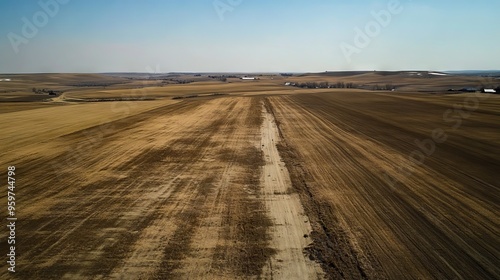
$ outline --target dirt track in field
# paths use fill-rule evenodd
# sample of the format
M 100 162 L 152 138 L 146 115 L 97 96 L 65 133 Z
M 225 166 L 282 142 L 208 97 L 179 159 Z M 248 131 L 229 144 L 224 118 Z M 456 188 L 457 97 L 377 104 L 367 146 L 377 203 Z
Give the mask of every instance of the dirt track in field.
M 18 208 L 16 277 L 23 279 L 379 279 L 491 279 L 500 278 L 498 267 L 499 251 L 500 152 L 499 148 L 500 98 L 480 99 L 477 109 L 451 114 L 445 121 L 442 114 L 458 103 L 462 104 L 466 96 L 393 95 L 388 93 L 336 92 L 282 96 L 240 96 L 172 101 L 148 101 L 110 110 L 109 104 L 45 106 L 24 111 L 0 114 L 8 137 L 0 137 L 0 166 L 4 171 L 8 165 L 16 165 L 16 201 Z M 425 141 L 437 127 L 447 132 L 448 140 L 435 144 L 435 149 L 421 165 L 416 165 L 408 158 L 418 147 L 414 140 Z M 0 231 L 0 248 L 6 252 L 7 231 Z M 0 279 L 8 277 L 4 263 Z M 0 196 L 6 205 L 6 192 Z
M 323 278 L 323 273 L 318 263 L 313 262 L 304 254 L 304 250 L 312 241 L 309 236 L 312 230 L 309 221 L 301 204 L 299 196 L 293 188 L 288 171 L 277 149 L 277 144 L 281 141 L 277 125 L 271 112 L 269 107 L 266 106 L 263 111 L 264 117 L 261 133 L 261 147 L 265 159 L 265 163 L 262 174 L 263 197 L 269 210 L 269 215 L 272 221 L 272 225 L 270 228 L 272 239 L 271 244 L 276 249 L 276 253 L 270 261 L 270 266 L 265 268 L 269 270 L 262 276 L 269 279 L 293 279 L 297 278 L 306 279 L 318 279 Z
M 285 229 L 293 233 L 294 225 L 279 225 L 280 242 L 275 244 L 276 232 L 272 231 L 281 216 L 269 203 L 276 201 L 265 185 L 261 168 L 266 165 L 260 145 L 262 136 L 263 104 L 261 98 L 221 98 L 165 105 L 102 125 L 86 128 L 86 124 L 80 123 L 82 130 L 68 129 L 69 134 L 61 133 L 62 127 L 48 136 L 46 141 L 37 143 L 36 139 L 43 139 L 40 130 L 33 139 L 27 138 L 7 153 L 10 162 L 2 162 L 2 166 L 15 164 L 18 174 L 18 252 L 17 275 L 24 279 L 83 279 L 108 277 L 122 279 L 232 279 L 274 275 L 275 279 L 284 279 L 279 275 L 287 275 L 289 267 L 295 268 L 295 261 L 305 262 L 303 250 L 308 240 L 302 235 L 311 233 L 303 226 L 289 238 Z M 41 109 L 48 117 L 68 111 L 66 107 Z M 294 258 L 270 258 L 287 249 L 294 250 Z M 39 127 L 44 120 L 34 124 L 21 123 L 19 129 L 30 129 L 30 124 Z M 279 163 L 277 154 L 272 154 L 272 164 Z M 302 210 L 302 217 L 295 217 L 303 223 L 306 219 Z M 6 235 L 2 232 L 2 247 L 6 242 Z M 296 196 L 293 206 L 300 206 Z M 294 213 L 282 212 L 287 218 Z

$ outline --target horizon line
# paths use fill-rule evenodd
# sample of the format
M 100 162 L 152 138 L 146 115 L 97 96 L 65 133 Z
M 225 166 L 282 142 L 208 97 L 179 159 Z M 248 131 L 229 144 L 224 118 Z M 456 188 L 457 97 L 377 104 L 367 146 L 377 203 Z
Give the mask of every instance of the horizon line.
M 8 75 L 31 74 L 146 74 L 153 75 L 176 74 L 212 74 L 210 73 L 219 74 L 279 74 L 283 73 L 300 74 L 330 73 L 341 72 L 441 72 L 445 73 L 447 72 L 451 73 L 456 72 L 500 72 L 500 69 L 486 69 L 482 70 L 474 69 L 452 70 L 375 70 L 338 70 L 314 71 L 178 71 L 160 72 L 152 73 L 148 72 L 128 71 L 90 72 L 6 72 L 0 73 L 0 75 Z

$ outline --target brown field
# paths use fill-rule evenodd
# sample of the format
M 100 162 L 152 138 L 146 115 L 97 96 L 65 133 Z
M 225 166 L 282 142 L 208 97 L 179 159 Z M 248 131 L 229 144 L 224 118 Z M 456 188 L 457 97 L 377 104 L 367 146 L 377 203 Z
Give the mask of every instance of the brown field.
M 16 278 L 24 279 L 500 279 L 500 218 L 500 96 L 481 94 L 443 94 L 444 87 L 459 87 L 480 82 L 480 77 L 407 77 L 402 74 L 392 75 L 391 83 L 400 85 L 402 90 L 394 92 L 353 89 L 303 89 L 283 86 L 284 81 L 341 81 L 363 83 L 389 83 L 389 77 L 376 72 L 350 76 L 306 75 L 293 77 L 263 76 L 257 81 L 198 81 L 183 85 L 100 75 L 61 74 L 55 75 L 8 75 L 13 81 L 0 83 L 0 179 L 7 182 L 7 166 L 16 166 Z M 32 87 L 63 90 L 65 94 L 55 97 L 33 97 Z M 0 233 L 0 246 L 3 256 L 8 253 L 8 231 L 5 226 Z M 0 278 L 7 279 L 9 275 L 4 257 Z M 6 189 L 0 196 L 4 206 L 8 205 Z

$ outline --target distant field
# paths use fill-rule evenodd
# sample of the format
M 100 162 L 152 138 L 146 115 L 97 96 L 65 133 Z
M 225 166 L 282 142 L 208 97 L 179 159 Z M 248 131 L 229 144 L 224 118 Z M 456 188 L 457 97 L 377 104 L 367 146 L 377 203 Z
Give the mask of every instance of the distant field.
M 185 95 L 221 93 L 228 94 L 277 94 L 303 92 L 305 90 L 296 87 L 284 86 L 285 82 L 299 83 L 316 82 L 327 82 L 333 84 L 340 82 L 351 83 L 360 90 L 371 90 L 376 87 L 390 85 L 395 87 L 397 92 L 406 92 L 447 93 L 448 89 L 491 87 L 496 87 L 500 85 L 500 79 L 491 77 L 445 75 L 434 75 L 427 72 L 343 72 L 338 74 L 333 73 L 305 74 L 288 77 L 277 75 L 259 75 L 255 81 L 245 81 L 235 78 L 229 78 L 224 82 L 211 78 L 176 74 L 160 76 L 136 75 L 127 76 L 90 74 L 32 74 L 0 75 L 2 79 L 7 78 L 12 81 L 0 81 L 0 107 L 2 102 L 25 102 L 48 101 L 55 97 L 47 94 L 33 94 L 33 88 L 59 91 L 64 93 L 64 98 L 75 101 L 103 99 L 121 99 L 132 98 L 139 99 L 166 98 Z M 180 85 L 179 82 L 187 82 Z
M 134 103 L 130 102 L 101 102 L 85 104 L 75 104 L 60 106 L 38 105 L 38 108 L 17 108 L 18 111 L 0 114 L 0 128 L 3 132 L 0 138 L 0 153 L 6 153 L 11 152 L 16 148 L 49 141 L 64 135 L 80 131 L 87 128 L 97 126 L 159 107 L 168 104 L 172 104 L 178 102 L 173 100 L 164 100 L 155 102 L 147 101 Z
M 6 75 L 13 81 L 0 83 L 0 168 L 16 165 L 16 199 L 18 214 L 16 276 L 23 279 L 249 279 L 500 279 L 500 221 L 498 217 L 500 196 L 500 96 L 475 93 L 448 94 L 443 88 L 481 85 L 493 81 L 479 77 L 412 77 L 405 73 L 367 73 L 311 74 L 289 77 L 262 75 L 258 81 L 201 81 L 183 84 L 163 84 L 163 80 L 150 80 L 113 75 L 71 74 Z M 285 86 L 285 81 L 324 82 L 352 82 L 363 84 L 391 83 L 402 86 L 394 92 L 357 89 L 310 89 Z M 32 93 L 32 87 L 63 91 L 57 97 Z M 7 230 L 0 232 L 0 244 L 7 244 Z M 5 269 L 0 272 L 0 278 L 7 278 Z M 0 197 L 6 202 L 6 191 Z
M 496 86 L 500 85 L 500 80 L 497 78 L 489 77 L 467 76 L 445 75 L 434 75 L 427 72 L 375 72 L 361 72 L 345 73 L 338 75 L 328 73 L 318 74 L 311 74 L 303 75 L 298 78 L 290 79 L 292 81 L 321 81 L 354 83 L 355 85 L 365 87 L 369 89 L 377 85 L 382 86 L 389 84 L 395 86 L 397 91 L 408 92 L 431 92 L 440 93 L 445 92 L 449 89 L 457 89 L 475 87 L 479 89 L 481 85 L 488 86 Z
M 239 94 L 249 92 L 270 92 L 280 90 L 287 90 L 285 86 L 267 82 L 254 81 L 256 82 L 219 83 L 221 82 L 198 82 L 186 85 L 171 85 L 160 87 L 141 87 L 129 89 L 91 90 L 69 91 L 66 98 L 80 98 L 84 99 L 95 98 L 114 98 L 137 97 L 148 97 L 155 98 L 202 94 L 222 93 L 233 94 Z

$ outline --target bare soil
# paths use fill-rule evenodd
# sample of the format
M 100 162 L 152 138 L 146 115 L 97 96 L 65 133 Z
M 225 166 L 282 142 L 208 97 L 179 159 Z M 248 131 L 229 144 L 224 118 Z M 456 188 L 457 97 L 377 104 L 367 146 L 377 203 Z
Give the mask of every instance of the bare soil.
M 52 102 L 0 102 L 0 177 L 5 183 L 7 166 L 16 165 L 16 202 L 18 220 L 16 226 L 16 278 L 24 279 L 499 279 L 500 221 L 498 217 L 500 196 L 500 96 L 467 94 L 449 95 L 365 91 L 361 90 L 299 89 L 282 86 L 285 78 L 269 78 L 247 83 L 226 83 L 206 82 L 162 87 L 152 80 L 146 91 L 158 101 L 68 102 L 66 97 L 87 99 L 143 96 L 137 89 L 142 83 L 114 77 L 61 75 L 44 82 L 44 76 L 14 75 L 9 90 L 27 91 L 32 87 L 55 87 L 68 93 Z M 207 95 L 223 92 L 227 95 L 171 100 L 172 96 Z M 7 229 L 0 232 L 0 251 L 7 252 Z M 452 77 L 430 79 L 439 87 L 454 83 Z M 350 78 L 359 82 L 375 82 L 373 73 Z M 76 87 L 71 84 L 88 83 L 108 83 L 109 87 Z M 412 88 L 417 78 L 406 77 L 400 80 Z M 0 272 L 0 279 L 8 279 L 5 261 Z M 296 80 L 316 80 L 322 76 L 303 76 Z M 435 140 L 435 131 L 440 131 L 441 141 Z M 0 197 L 7 206 L 6 191 Z M 395 76 L 384 76 L 382 80 L 387 82 Z M 455 84 L 469 83 L 465 78 Z
M 463 103 L 469 96 L 458 97 L 452 102 L 445 103 L 439 98 L 429 101 L 429 97 L 403 99 L 388 95 L 370 95 L 351 93 L 301 95 L 268 98 L 285 141 L 279 148 L 291 172 L 294 188 L 298 190 L 314 231 L 312 235 L 314 242 L 310 249 L 311 253 L 320 263 L 330 279 L 394 279 L 421 278 L 494 279 L 500 277 L 497 262 L 500 253 L 498 206 L 500 179 L 498 173 L 500 156 L 498 132 L 500 117 L 497 110 L 488 109 L 499 105 L 498 97 L 478 98 L 479 107 L 466 118 L 455 118 L 451 123 L 443 120 L 443 114 L 455 105 Z M 414 142 L 431 138 L 431 131 L 441 127 L 449 137 L 444 143 L 435 143 L 435 150 L 419 165 L 410 159 L 410 154 L 421 149 Z M 458 120 L 462 121 L 460 127 L 453 129 Z

